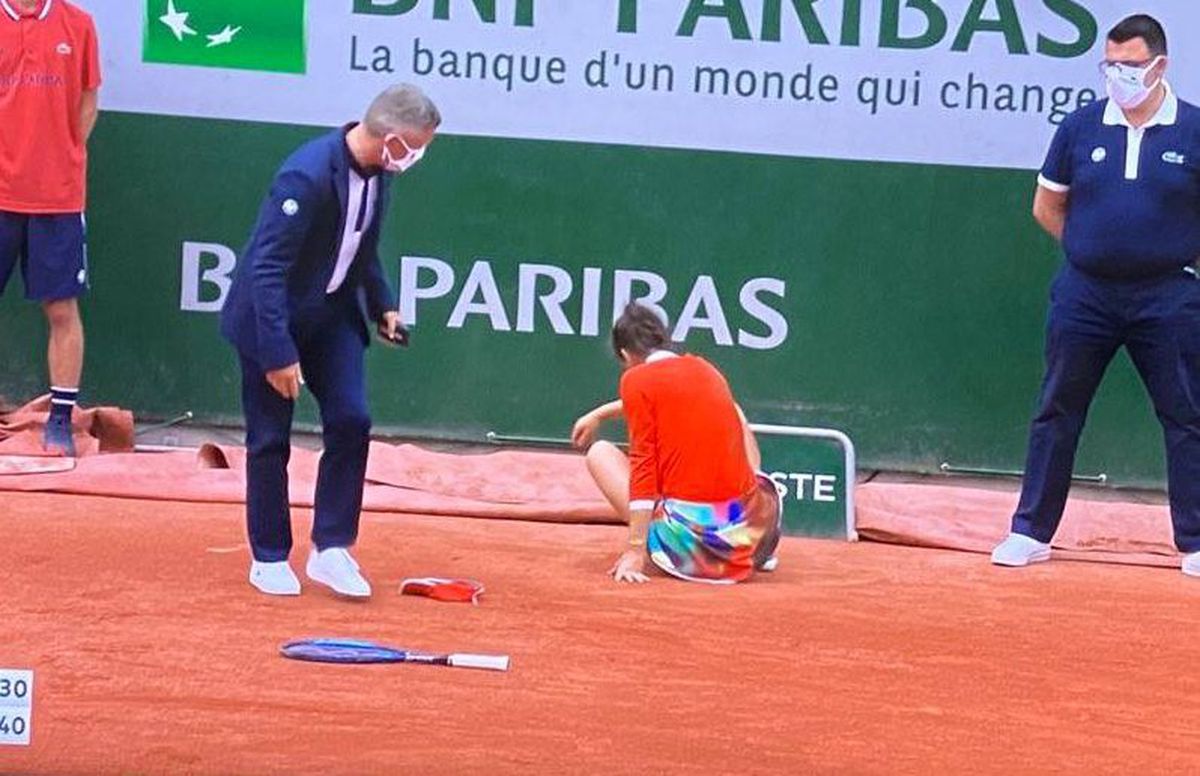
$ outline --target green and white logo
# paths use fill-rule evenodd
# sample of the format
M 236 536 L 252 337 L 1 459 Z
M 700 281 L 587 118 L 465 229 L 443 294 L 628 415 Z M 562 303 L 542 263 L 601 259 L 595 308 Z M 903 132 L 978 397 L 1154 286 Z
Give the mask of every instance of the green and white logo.
M 146 0 L 143 58 L 145 62 L 241 69 L 303 74 L 306 70 L 305 0 Z

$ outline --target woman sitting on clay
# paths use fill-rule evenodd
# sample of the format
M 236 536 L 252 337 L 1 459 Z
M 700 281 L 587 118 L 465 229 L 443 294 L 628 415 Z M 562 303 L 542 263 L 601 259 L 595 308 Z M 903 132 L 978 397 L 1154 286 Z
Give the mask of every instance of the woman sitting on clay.
M 667 327 L 653 310 L 632 302 L 612 328 L 612 347 L 624 369 L 620 382 L 620 400 L 596 408 L 577 420 L 571 437 L 576 446 L 587 449 L 587 467 L 603 493 L 629 527 L 628 543 L 609 573 L 620 582 L 648 582 L 646 558 L 668 574 L 687 580 L 714 583 L 732 583 L 746 580 L 757 570 L 774 570 L 781 525 L 781 499 L 773 482 L 757 472 L 762 460 L 752 432 L 723 375 L 703 357 L 673 353 Z M 601 422 L 625 415 L 631 444 L 628 458 L 616 445 L 594 439 Z

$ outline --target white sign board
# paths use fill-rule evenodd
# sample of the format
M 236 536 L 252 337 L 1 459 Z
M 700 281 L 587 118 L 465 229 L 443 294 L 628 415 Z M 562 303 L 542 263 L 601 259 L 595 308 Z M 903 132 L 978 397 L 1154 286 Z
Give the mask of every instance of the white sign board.
M 28 746 L 31 738 L 33 694 L 33 672 L 29 670 L 0 669 L 0 745 Z
M 100 27 L 105 107 L 123 111 L 332 126 L 360 116 L 369 100 L 390 82 L 409 81 L 423 86 L 441 106 L 449 134 L 607 143 L 823 158 L 1023 168 L 1038 167 L 1053 129 L 1068 111 L 1104 95 L 1098 67 L 1107 30 L 1133 8 L 1123 0 L 306 0 L 249 3 L 242 0 L 83 0 Z M 1142 0 L 1136 8 L 1158 15 L 1173 37 L 1171 78 L 1185 100 L 1200 83 L 1200 43 L 1187 38 L 1200 28 L 1200 4 L 1181 0 Z M 287 14 L 307 16 L 289 28 Z

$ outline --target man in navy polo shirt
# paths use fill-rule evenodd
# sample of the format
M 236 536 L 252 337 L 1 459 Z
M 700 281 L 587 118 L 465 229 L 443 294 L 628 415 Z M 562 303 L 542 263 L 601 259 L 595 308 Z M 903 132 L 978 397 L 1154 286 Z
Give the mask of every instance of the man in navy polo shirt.
M 1193 264 L 1200 258 L 1200 109 L 1178 99 L 1165 79 L 1168 66 L 1166 34 L 1158 21 L 1144 14 L 1122 20 L 1109 34 L 1103 66 L 1109 98 L 1075 112 L 1058 129 L 1039 177 L 1033 213 L 1043 228 L 1062 243 L 1067 259 L 1053 285 L 1047 326 L 1046 373 L 1030 436 L 1023 490 L 1009 537 L 996 548 L 991 559 L 998 565 L 1018 567 L 1049 559 L 1051 543 L 1066 504 L 1078 441 L 1091 402 L 1106 369 L 1120 347 L 1126 347 L 1149 394 L 1165 433 L 1170 507 L 1177 547 L 1184 553 L 1183 573 L 1200 577 L 1200 279 Z

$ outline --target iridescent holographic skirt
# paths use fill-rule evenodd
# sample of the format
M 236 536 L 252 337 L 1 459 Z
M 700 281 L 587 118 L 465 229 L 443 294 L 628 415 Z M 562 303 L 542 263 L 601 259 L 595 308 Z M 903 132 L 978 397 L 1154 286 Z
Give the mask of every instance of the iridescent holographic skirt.
M 647 550 L 653 563 L 668 574 L 687 580 L 718 584 L 731 584 L 746 580 L 773 553 L 778 542 L 782 516 L 782 500 L 774 482 L 760 474 L 757 488 L 751 495 L 742 499 L 713 504 L 667 499 L 659 503 L 648 531 Z

